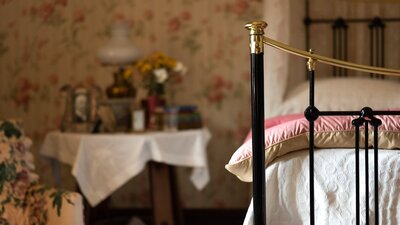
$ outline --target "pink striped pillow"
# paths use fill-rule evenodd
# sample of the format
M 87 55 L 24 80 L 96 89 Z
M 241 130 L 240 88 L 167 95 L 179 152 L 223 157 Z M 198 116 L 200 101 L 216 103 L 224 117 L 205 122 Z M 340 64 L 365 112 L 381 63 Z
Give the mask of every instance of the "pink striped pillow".
M 267 165 L 279 157 L 294 151 L 307 149 L 309 145 L 309 138 L 308 127 L 309 123 L 304 117 L 299 119 L 294 119 L 265 129 L 265 161 Z M 320 117 L 315 122 L 315 134 L 314 142 L 316 148 L 354 148 L 355 138 L 355 130 L 351 121 L 357 117 L 354 116 L 331 116 L 327 117 Z M 242 146 L 240 146 L 232 156 L 229 163 L 224 167 L 229 171 L 237 176 L 244 181 L 251 181 L 252 177 L 252 142 L 249 138 Z M 378 131 L 379 139 L 379 148 L 390 149 L 400 149 L 400 116 L 376 116 L 383 121 Z M 360 132 L 360 147 L 363 147 L 364 139 L 364 132 Z M 372 147 L 373 142 L 372 129 L 370 129 L 369 142 Z M 364 129 L 362 126 L 360 129 Z
M 288 114 L 290 115 L 285 115 L 274 117 L 269 119 L 265 119 L 264 123 L 264 127 L 265 129 L 273 127 L 277 125 L 302 118 L 304 118 L 304 114 Z M 247 136 L 245 140 L 246 141 L 250 139 L 251 139 L 252 132 L 250 131 Z

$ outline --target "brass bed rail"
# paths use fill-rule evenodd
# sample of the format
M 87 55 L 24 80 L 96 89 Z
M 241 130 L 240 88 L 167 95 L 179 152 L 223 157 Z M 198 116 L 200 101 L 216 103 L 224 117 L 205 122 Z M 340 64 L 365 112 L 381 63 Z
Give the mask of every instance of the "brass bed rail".
M 360 198 L 359 189 L 359 134 L 361 126 L 365 126 L 366 136 L 368 135 L 368 125 L 373 126 L 374 136 L 374 166 L 375 170 L 374 174 L 375 194 L 375 224 L 379 225 L 378 196 L 378 167 L 377 163 L 378 155 L 378 149 L 377 134 L 381 121 L 374 116 L 379 115 L 400 115 L 400 111 L 375 111 L 368 107 L 364 107 L 361 111 L 319 111 L 314 105 L 314 74 L 316 62 L 319 62 L 334 66 L 373 74 L 377 74 L 393 76 L 400 76 L 400 70 L 383 68 L 352 63 L 323 56 L 297 49 L 264 36 L 264 30 L 267 26 L 267 23 L 262 21 L 255 21 L 244 26 L 250 31 L 250 52 L 251 74 L 252 135 L 253 161 L 253 198 L 254 220 L 254 225 L 266 225 L 266 219 L 265 166 L 264 158 L 265 160 L 264 113 L 264 44 L 303 58 L 307 58 L 308 72 L 310 84 L 310 88 L 309 105 L 306 109 L 304 114 L 309 123 L 310 140 L 309 144 L 310 172 L 309 170 L 310 182 L 310 225 L 315 225 L 314 198 L 314 123 L 319 116 L 332 116 L 353 115 L 360 116 L 352 121 L 355 128 L 356 174 L 356 224 L 360 225 L 360 207 L 359 202 Z M 365 157 L 368 161 L 368 143 L 365 143 L 366 156 Z M 369 186 L 367 183 L 365 192 L 369 194 Z M 366 224 L 369 224 L 369 217 L 367 212 L 366 219 Z M 368 213 L 369 204 L 367 199 L 366 204 L 366 210 Z M 368 174 L 368 166 L 365 166 L 366 174 Z M 365 180 L 368 181 L 368 175 Z
M 263 39 L 263 43 L 270 46 L 281 50 L 294 55 L 309 59 L 317 60 L 319 62 L 334 66 L 363 72 L 370 73 L 385 75 L 394 76 L 400 76 L 400 70 L 377 67 L 353 63 L 341 60 L 331 58 L 319 55 L 302 50 L 294 48 L 290 46 L 264 36 Z M 370 74 L 365 74 L 368 75 Z
M 288 45 L 264 36 L 262 36 L 264 34 L 263 30 L 267 27 L 267 23 L 262 21 L 256 21 L 245 25 L 245 27 L 250 30 L 250 36 L 258 36 L 257 38 L 251 38 L 251 42 L 255 42 L 260 41 L 267 45 L 291 54 L 305 58 L 319 61 L 319 62 L 334 66 L 353 70 L 360 71 L 368 73 L 374 73 L 383 75 L 396 76 L 400 76 L 400 70 L 377 67 L 353 63 L 341 60 L 331 58 L 312 53 L 292 47 Z M 252 46 L 260 45 L 258 44 L 249 44 Z M 258 50 L 252 50 L 254 53 Z M 262 29 L 261 37 L 259 36 Z

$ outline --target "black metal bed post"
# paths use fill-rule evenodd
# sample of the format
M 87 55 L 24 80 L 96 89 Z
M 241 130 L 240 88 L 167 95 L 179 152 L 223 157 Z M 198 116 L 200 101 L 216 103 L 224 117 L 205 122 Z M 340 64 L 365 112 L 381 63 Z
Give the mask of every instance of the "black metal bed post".
M 368 121 L 365 121 L 364 127 L 365 139 L 365 147 L 365 179 L 365 207 L 366 215 L 365 220 L 366 218 L 366 224 L 370 224 L 369 221 L 369 156 L 368 158 L 369 145 L 368 138 L 369 140 L 368 130 L 369 126 L 368 125 Z
M 365 218 L 366 224 L 370 224 L 369 211 L 370 207 L 369 202 L 369 170 L 368 165 L 369 161 L 368 157 L 369 143 L 369 124 L 373 125 L 373 134 L 374 138 L 373 142 L 374 150 L 374 202 L 375 217 L 374 219 L 375 225 L 379 225 L 379 187 L 378 174 L 379 170 L 378 163 L 378 128 L 382 123 L 382 121 L 374 116 L 379 114 L 388 115 L 393 113 L 389 111 L 374 111 L 369 107 L 364 107 L 360 112 L 359 117 L 351 121 L 355 128 L 355 154 L 356 182 L 356 225 L 360 224 L 360 184 L 359 158 L 359 154 L 360 148 L 359 144 L 360 140 L 360 127 L 364 126 L 365 163 L 365 194 L 365 209 L 366 213 Z
M 309 78 L 309 105 L 305 111 L 304 114 L 306 118 L 309 122 L 309 185 L 310 207 L 310 225 L 315 225 L 315 216 L 314 195 L 314 121 L 318 118 L 319 114 L 319 110 L 315 107 L 314 100 L 314 90 L 315 78 L 314 74 L 316 65 L 316 60 L 310 57 L 307 63 Z M 309 53 L 314 53 L 310 48 Z
M 254 225 L 266 225 L 266 206 L 265 183 L 265 151 L 264 122 L 264 70 L 263 66 L 264 46 L 263 40 L 264 30 L 268 25 L 262 21 L 257 21 L 247 24 L 245 26 L 250 32 L 250 49 L 251 71 L 251 93 L 252 115 L 252 141 L 253 163 L 253 199 L 254 221 Z
M 356 194 L 355 199 L 356 197 L 355 204 L 355 209 L 356 225 L 360 225 L 360 180 L 359 161 L 359 154 L 360 146 L 359 148 L 360 136 L 360 125 L 361 127 L 364 122 L 364 120 L 362 117 L 355 119 L 351 122 L 355 127 L 355 184 Z
M 374 199 L 375 221 L 375 225 L 379 225 L 379 183 L 378 179 L 379 179 L 378 154 L 378 147 L 379 149 L 378 142 L 378 128 L 382 123 L 382 121 L 378 119 L 372 117 L 371 122 L 371 123 L 374 129 L 374 178 Z

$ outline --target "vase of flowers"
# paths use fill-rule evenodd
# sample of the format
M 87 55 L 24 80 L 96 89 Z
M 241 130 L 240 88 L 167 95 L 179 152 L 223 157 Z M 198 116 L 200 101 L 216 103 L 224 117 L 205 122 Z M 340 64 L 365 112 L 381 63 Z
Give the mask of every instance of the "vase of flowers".
M 165 102 L 166 87 L 167 83 L 175 83 L 181 81 L 187 70 L 183 63 L 172 58 L 161 52 L 156 52 L 138 61 L 133 65 L 134 69 L 138 71 L 141 75 L 142 84 L 147 91 L 146 108 L 147 109 L 148 127 L 152 127 L 152 118 L 156 111 L 158 107 L 164 106 L 166 101 Z M 173 93 L 170 95 L 173 96 Z
M 134 68 L 142 75 L 142 81 L 144 86 L 148 92 L 148 96 L 155 96 L 164 97 L 165 93 L 165 85 L 169 82 L 177 81 L 181 80 L 186 73 L 187 69 L 182 62 L 176 60 L 168 56 L 161 52 L 156 52 L 138 61 L 134 64 Z

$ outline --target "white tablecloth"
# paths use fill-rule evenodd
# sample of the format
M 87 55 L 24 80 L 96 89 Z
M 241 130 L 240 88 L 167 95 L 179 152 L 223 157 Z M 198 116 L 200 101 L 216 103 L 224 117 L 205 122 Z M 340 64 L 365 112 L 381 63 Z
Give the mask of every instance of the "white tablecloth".
M 52 158 L 72 166 L 72 173 L 75 177 L 83 193 L 91 205 L 95 206 L 134 176 L 140 173 L 144 168 L 147 162 L 151 160 L 172 165 L 194 167 L 190 178 L 192 182 L 198 190 L 202 190 L 209 181 L 209 175 L 206 150 L 207 144 L 211 136 L 209 130 L 205 129 L 190 130 L 175 132 L 152 132 L 136 134 L 88 134 L 53 132 L 48 133 L 42 146 L 40 153 L 45 156 Z

